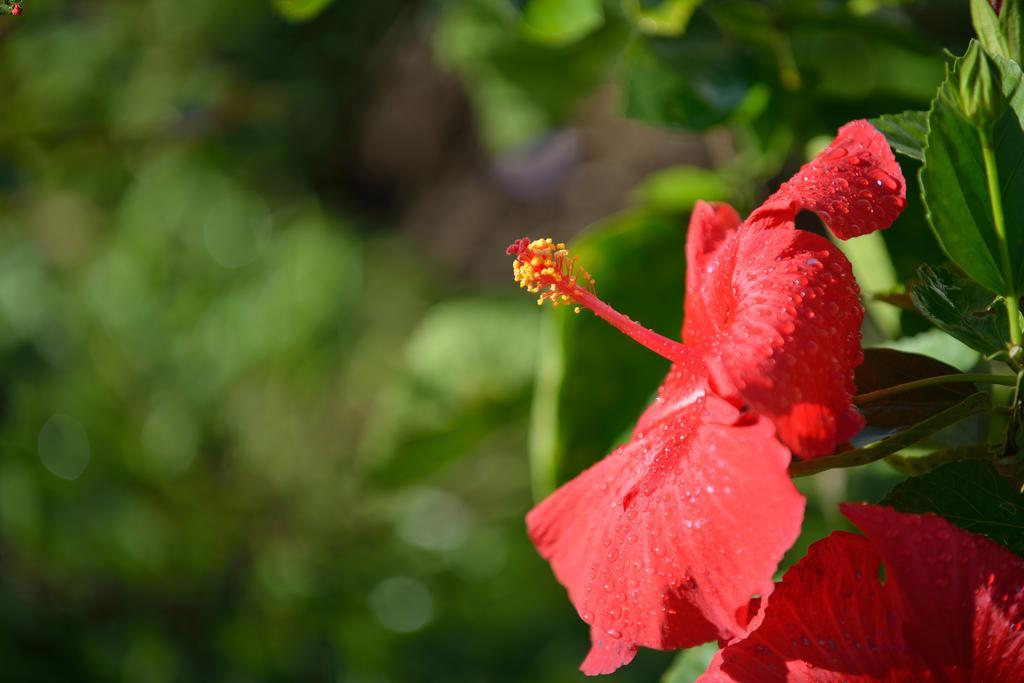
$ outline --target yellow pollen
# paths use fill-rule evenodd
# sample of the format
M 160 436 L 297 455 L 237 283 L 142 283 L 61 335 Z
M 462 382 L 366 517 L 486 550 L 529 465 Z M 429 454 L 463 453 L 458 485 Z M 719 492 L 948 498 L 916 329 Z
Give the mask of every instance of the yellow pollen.
M 545 301 L 550 301 L 555 306 L 574 303 L 576 293 L 580 291 L 580 281 L 586 289 L 593 291 L 594 280 L 577 262 L 575 257 L 570 256 L 565 244 L 546 238 L 532 241 L 519 252 L 513 263 L 514 277 L 521 288 L 538 295 L 538 305 L 542 305 Z M 574 311 L 579 314 L 581 307 L 575 306 Z

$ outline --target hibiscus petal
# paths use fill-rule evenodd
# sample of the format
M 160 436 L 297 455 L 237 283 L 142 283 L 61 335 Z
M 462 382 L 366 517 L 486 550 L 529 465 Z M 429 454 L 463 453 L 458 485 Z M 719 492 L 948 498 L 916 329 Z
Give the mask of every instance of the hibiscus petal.
M 541 555 L 547 559 L 584 621 L 591 625 L 592 649 L 581 669 L 588 674 L 608 673 L 631 660 L 638 646 L 672 649 L 745 634 L 749 599 L 755 594 L 768 595 L 779 558 L 798 536 L 804 501 L 787 476 L 789 453 L 774 437 L 772 425 L 758 416 L 744 416 L 734 424 L 719 422 L 718 417 L 740 418 L 734 407 L 707 392 L 691 370 L 675 367 L 655 402 L 641 420 L 633 439 L 542 501 L 526 517 L 530 535 Z
M 929 680 L 924 662 L 909 649 L 898 625 L 892 621 L 892 600 L 889 587 L 881 584 L 878 575 L 881 557 L 869 539 L 844 532 L 837 532 L 811 546 L 806 557 L 788 571 L 769 599 L 761 622 L 749 637 L 720 651 L 701 680 L 705 683 L 797 681 L 820 682 L 918 681 Z
M 903 514 L 884 507 L 845 504 L 841 508 L 843 514 L 864 531 L 878 549 L 885 563 L 888 584 L 897 596 L 896 609 L 905 622 L 906 637 L 915 649 L 928 659 L 931 669 L 944 672 L 945 680 L 1024 681 L 1024 560 L 985 537 L 967 532 L 936 516 Z
M 864 359 L 859 338 L 863 310 L 849 261 L 824 237 L 798 230 L 756 231 L 744 225 L 716 249 L 704 265 L 702 285 L 688 296 L 684 342 L 704 349 L 713 389 L 724 397 L 744 402 L 773 421 L 783 442 L 797 454 L 806 457 L 829 454 L 863 427 L 864 420 L 851 403 L 855 392 L 854 369 Z
M 740 217 L 732 207 L 724 203 L 710 203 L 698 200 L 692 213 L 687 233 L 686 250 L 687 265 L 686 272 L 686 289 L 684 331 L 686 325 L 694 324 L 710 314 L 704 309 L 705 299 L 701 296 L 706 270 L 713 261 L 714 255 L 719 251 L 741 223 Z
M 884 507 L 842 504 L 842 512 L 867 534 L 864 538 L 839 531 L 812 546 L 807 556 L 791 569 L 773 592 L 753 633 L 717 653 L 702 682 L 750 681 L 1024 681 L 1024 560 L 984 537 L 971 534 L 936 516 L 903 514 Z M 884 564 L 885 585 L 879 581 L 877 569 Z
M 759 229 L 792 226 L 797 213 L 804 209 L 814 211 L 838 238 L 847 239 L 889 227 L 905 207 L 906 186 L 902 173 L 884 136 L 866 121 L 860 120 L 843 125 L 833 142 L 813 160 L 805 165 L 748 217 L 746 224 Z

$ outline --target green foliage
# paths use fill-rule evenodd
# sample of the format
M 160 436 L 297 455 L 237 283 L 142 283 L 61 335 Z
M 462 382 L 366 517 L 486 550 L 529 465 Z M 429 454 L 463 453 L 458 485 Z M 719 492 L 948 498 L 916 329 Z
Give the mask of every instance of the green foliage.
M 649 175 L 635 193 L 638 200 L 658 213 L 682 215 L 691 210 L 698 200 L 712 201 L 728 199 L 732 191 L 727 180 L 722 174 L 691 166 L 675 166 L 659 170 Z
M 529 0 L 523 10 L 522 25 L 527 36 L 540 42 L 556 45 L 568 44 L 576 41 L 600 27 L 604 22 L 601 0 Z
M 851 263 L 854 275 L 863 291 L 868 293 L 893 291 L 899 284 L 899 278 L 884 236 L 880 233 L 873 233 L 851 240 L 839 243 L 839 248 Z M 900 312 L 887 304 L 869 299 L 864 304 L 870 319 L 885 338 L 898 338 L 901 332 Z
M 538 42 L 530 39 L 529 31 L 523 32 L 523 17 L 502 0 L 455 0 L 445 12 L 434 37 L 435 49 L 441 61 L 458 74 L 468 88 L 487 144 L 492 150 L 505 150 L 524 146 L 566 120 L 583 97 L 591 92 L 604 80 L 626 35 L 625 24 L 610 17 L 597 29 L 574 41 L 564 37 L 579 30 L 561 28 L 563 40 Z M 544 23 L 562 27 L 563 15 L 545 8 L 560 8 L 564 3 L 542 0 L 534 11 L 540 16 L 553 17 Z M 590 7 L 595 3 L 585 0 L 571 6 L 583 8 Z
M 976 460 L 966 460 L 951 463 L 919 477 L 914 477 L 899 485 L 883 499 L 882 503 L 903 511 L 916 513 L 931 512 L 938 514 L 970 532 L 984 535 L 1001 544 L 1018 554 L 1024 555 L 1024 496 L 989 463 Z
M 491 149 L 512 149 L 563 123 L 582 100 L 613 75 L 618 78 L 625 114 L 655 125 L 699 131 L 723 124 L 733 126 L 748 157 L 735 166 L 743 183 L 757 183 L 777 172 L 790 150 L 813 135 L 833 130 L 837 124 L 896 104 L 924 106 L 943 76 L 935 50 L 898 22 L 817 3 L 790 0 L 770 6 L 754 2 L 704 3 L 693 0 L 603 2 L 603 24 L 598 2 L 541 0 L 511 4 L 496 0 L 453 0 L 446 11 L 434 45 L 446 64 L 465 80 Z M 761 153 L 768 148 L 776 150 L 777 158 Z M 864 102 L 875 102 L 876 110 L 864 108 Z
M 684 41 L 661 38 L 651 38 L 635 42 L 626 53 L 627 74 L 623 90 L 623 107 L 625 114 L 656 125 L 702 130 L 727 121 L 746 101 L 753 85 L 741 66 L 743 58 L 721 43 L 710 40 L 702 41 L 690 39 Z
M 647 0 L 622 0 L 628 15 L 640 31 L 651 34 L 678 36 L 684 32 L 693 13 L 703 0 L 658 0 L 654 2 Z
M 955 263 L 974 279 L 995 292 L 1004 292 L 1006 285 L 997 260 L 998 249 L 978 131 L 949 103 L 956 100 L 951 93 L 954 86 L 948 80 L 942 87 L 929 112 L 929 131 L 920 178 L 929 220 L 944 250 Z M 1004 184 L 1003 192 L 1014 272 L 1019 272 L 1024 253 L 1024 176 L 1014 172 L 1024 157 L 1024 136 L 1015 111 L 1005 113 L 994 130 L 995 148 L 999 171 Z M 951 70 L 950 79 L 957 77 L 960 61 Z
M 274 8 L 286 19 L 290 21 L 299 22 L 308 21 L 314 18 L 329 7 L 333 0 L 272 0 Z
M 991 355 L 1006 350 L 1009 339 L 1006 309 L 991 292 L 971 281 L 956 275 L 945 267 L 932 268 L 925 263 L 918 271 L 920 281 L 912 287 L 911 296 L 917 309 L 940 329 L 981 353 Z
M 884 115 L 871 120 L 872 124 L 884 134 L 895 152 L 908 156 L 919 161 L 923 161 L 928 131 L 927 112 L 908 111 L 898 114 Z
M 674 659 L 672 665 L 661 678 L 661 683 L 693 683 L 704 673 L 718 648 L 714 642 L 681 651 Z
M 1023 55 L 1021 38 L 1024 33 L 1024 14 L 1019 0 L 1009 0 L 1003 3 L 1003 9 L 998 16 L 988 0 L 970 0 L 972 21 L 980 43 L 990 55 L 1007 59 L 1020 63 Z
M 394 85 L 377 81 L 380 62 L 424 38 L 428 24 L 406 0 L 338 0 L 299 27 L 280 18 L 283 2 L 180 0 L 72 3 L 30 0 L 22 18 L 0 17 L 0 107 L 0 422 L 0 656 L 4 678 L 21 681 L 438 680 L 566 680 L 585 635 L 562 608 L 560 590 L 523 535 L 521 515 L 529 500 L 525 437 L 538 311 L 458 282 L 399 228 L 392 209 L 372 209 L 355 159 L 371 98 Z M 522 650 L 549 652 L 545 662 L 520 657 Z M 662 671 L 657 661 L 627 681 Z
M 949 98 L 949 104 L 975 128 L 989 128 L 998 121 L 1006 107 L 1002 94 L 1002 80 L 993 62 L 976 41 L 971 41 L 968 51 L 958 60 L 954 70 L 956 79 L 950 82 L 949 87 L 943 90 L 941 96 Z
M 412 483 L 460 458 L 509 421 L 524 417 L 535 363 L 539 312 L 523 306 L 518 298 L 513 302 L 485 298 L 447 301 L 431 308 L 410 336 L 405 351 L 407 371 L 405 384 L 396 390 L 393 410 L 379 412 L 365 448 L 374 456 L 373 479 L 380 485 L 390 487 Z

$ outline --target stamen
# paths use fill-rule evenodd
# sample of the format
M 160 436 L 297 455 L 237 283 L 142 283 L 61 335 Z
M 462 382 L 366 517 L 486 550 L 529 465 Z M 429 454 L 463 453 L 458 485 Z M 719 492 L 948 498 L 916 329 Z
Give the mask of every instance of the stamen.
M 541 305 L 546 301 L 550 301 L 554 306 L 566 305 L 577 300 L 577 290 L 593 292 L 594 280 L 583 268 L 579 267 L 575 257 L 571 257 L 564 243 L 555 243 L 551 238 L 535 240 L 531 242 L 526 237 L 515 242 L 507 249 L 507 253 L 516 257 L 514 264 L 514 277 L 521 287 L 532 293 L 538 294 L 537 305 Z M 578 305 L 574 310 L 579 313 Z
M 580 266 L 575 257 L 570 255 L 564 243 L 556 242 L 549 238 L 534 240 L 523 238 L 508 246 L 507 253 L 515 258 L 513 265 L 515 279 L 523 289 L 538 295 L 537 303 L 542 306 L 545 301 L 550 301 L 553 306 L 576 304 L 574 311 L 578 314 L 583 306 L 649 349 L 674 362 L 680 361 L 691 352 L 683 345 L 644 327 L 613 309 L 596 296 L 594 280 L 586 270 Z

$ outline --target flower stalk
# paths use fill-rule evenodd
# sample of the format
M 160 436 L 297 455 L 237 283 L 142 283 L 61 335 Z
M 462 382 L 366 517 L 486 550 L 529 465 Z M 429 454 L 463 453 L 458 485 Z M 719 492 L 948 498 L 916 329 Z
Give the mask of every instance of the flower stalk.
M 1003 293 L 1008 315 L 1010 339 L 1013 346 L 1019 348 L 1022 344 L 1022 333 L 1020 324 L 1019 299 L 1010 254 L 997 165 L 991 127 L 978 128 L 981 145 L 995 229 L 997 235 L 1000 254 L 1000 262 L 1006 289 Z
M 1017 380 L 1014 376 L 993 374 L 977 373 L 971 374 L 962 374 L 942 375 L 925 378 L 857 395 L 854 399 L 855 405 L 864 405 L 883 398 L 915 390 L 944 384 L 963 383 L 973 383 L 990 384 L 1006 386 L 1014 386 Z
M 793 460 L 788 468 L 789 474 L 792 478 L 807 476 L 833 469 L 855 467 L 868 464 L 895 454 L 902 450 L 919 442 L 946 427 L 972 416 L 994 411 L 990 399 L 986 394 L 979 392 L 961 402 L 893 435 L 889 436 L 867 446 L 846 451 L 834 455 L 803 460 Z

